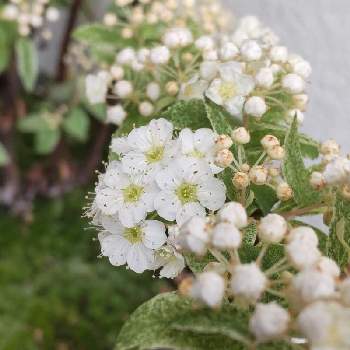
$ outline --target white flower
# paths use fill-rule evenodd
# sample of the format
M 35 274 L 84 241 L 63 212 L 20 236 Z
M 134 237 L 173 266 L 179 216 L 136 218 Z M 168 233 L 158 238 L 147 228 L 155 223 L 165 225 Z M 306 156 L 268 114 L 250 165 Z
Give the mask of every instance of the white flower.
M 283 335 L 287 332 L 290 320 L 290 317 L 287 311 L 276 303 L 274 302 L 267 304 L 257 304 L 255 311 L 250 320 L 249 326 L 250 330 L 255 336 L 258 342 L 265 342 L 283 337 Z
M 232 131 L 231 136 L 234 142 L 238 143 L 236 144 L 241 144 L 243 145 L 249 143 L 251 138 L 250 139 L 250 135 L 247 129 L 243 127 L 240 127 Z
M 203 60 L 206 61 L 217 61 L 218 59 L 218 54 L 217 50 L 210 50 L 208 51 L 204 51 L 203 54 Z
M 173 160 L 177 151 L 177 142 L 172 140 L 173 130 L 173 125 L 164 118 L 151 120 L 149 124 L 132 130 L 126 139 L 128 147 L 123 146 L 124 150 L 121 159 L 124 171 L 130 174 L 142 174 L 147 178 L 153 178 L 156 174 Z
M 169 49 L 165 46 L 158 46 L 153 48 L 152 47 L 150 54 L 150 58 L 151 62 L 157 65 L 160 65 L 165 64 L 169 61 L 170 57 L 170 53 Z
M 309 62 L 308 62 L 299 56 L 297 55 L 291 55 L 288 59 L 288 63 L 291 65 L 293 72 L 301 76 L 302 78 L 307 79 L 309 78 L 312 72 L 312 68 Z
M 144 101 L 140 103 L 139 107 L 139 111 L 142 116 L 147 117 L 151 116 L 152 115 L 154 111 L 154 107 L 153 104 L 147 101 Z
M 295 105 L 296 108 L 303 112 L 303 110 L 304 112 L 308 103 L 309 99 L 308 95 L 304 94 L 299 94 L 297 95 L 293 95 L 293 101 Z
M 164 224 L 158 221 L 150 220 L 143 221 L 132 227 L 124 227 L 119 221 L 112 217 L 106 216 L 102 218 L 102 226 L 107 232 L 102 232 L 99 236 L 102 254 L 108 257 L 112 265 L 119 266 L 127 264 L 131 270 L 140 273 L 148 269 L 153 269 L 154 263 L 154 251 L 162 247 L 166 240 L 165 228 Z
M 242 237 L 241 233 L 234 224 L 227 222 L 223 222 L 216 225 L 213 230 L 212 235 L 212 243 L 214 247 L 221 250 L 230 249 L 236 249 L 240 247 L 242 241 Z
M 243 44 L 241 47 L 241 53 L 244 58 L 249 61 L 255 61 L 260 59 L 262 55 L 262 50 L 260 46 L 257 42 L 253 40 L 249 40 L 244 43 Z
M 241 116 L 245 98 L 254 88 L 255 84 L 253 78 L 247 75 L 241 73 L 241 66 L 236 62 L 228 63 L 221 65 L 220 70 L 220 78 L 214 79 L 210 85 L 206 92 L 206 96 L 218 105 L 224 106 L 227 111 L 234 116 Z
M 172 48 L 184 47 L 187 46 L 193 42 L 193 37 L 191 32 L 188 28 L 176 27 L 175 28 L 171 28 L 166 31 L 163 37 L 163 42 L 167 47 Z
M 263 272 L 259 268 L 254 262 L 249 264 L 244 264 L 235 266 L 232 275 L 230 283 L 231 289 L 234 296 L 240 297 L 249 302 L 253 303 L 257 301 L 265 290 L 267 286 L 267 279 Z
M 156 260 L 155 265 L 157 269 L 161 267 L 159 274 L 159 278 L 167 278 L 172 279 L 178 276 L 182 271 L 185 267 L 185 262 L 184 257 L 180 254 L 170 245 L 166 245 L 158 250 L 155 255 Z
M 238 229 L 242 229 L 248 225 L 248 219 L 247 214 L 245 209 L 240 203 L 234 202 L 230 202 L 225 204 L 223 208 L 218 212 L 218 218 L 222 221 L 231 223 L 235 225 Z
M 299 75 L 291 73 L 283 77 L 282 82 L 282 87 L 292 94 L 299 94 L 305 91 L 305 82 Z
M 157 101 L 160 96 L 160 86 L 159 84 L 155 82 L 152 82 L 148 84 L 146 88 L 146 95 L 153 101 Z
M 114 105 L 116 106 L 108 107 L 107 112 L 107 123 L 115 124 L 116 125 L 120 126 L 126 118 L 127 114 L 122 105 Z
M 112 77 L 116 80 L 121 80 L 124 76 L 124 70 L 121 66 L 117 65 L 113 65 L 110 70 Z
M 245 104 L 244 109 L 247 114 L 254 117 L 259 118 L 263 116 L 266 112 L 267 110 L 267 106 L 265 100 L 261 97 L 257 96 L 253 96 L 248 99 Z
M 136 59 L 136 53 L 134 49 L 130 47 L 122 49 L 119 53 L 118 53 L 116 58 L 116 62 L 121 65 L 131 65 Z
M 156 177 L 156 181 L 161 190 L 154 202 L 155 207 L 159 215 L 163 218 L 170 221 L 176 220 L 179 224 L 188 218 L 196 214 L 205 212 L 204 208 L 211 210 L 219 210 L 223 205 L 226 198 L 226 189 L 224 183 L 214 177 L 209 166 L 201 161 L 194 158 L 183 157 L 178 159 L 167 168 L 158 173 Z
M 281 216 L 277 214 L 270 214 L 262 218 L 258 227 L 258 232 L 259 238 L 263 241 L 267 243 L 278 243 L 282 241 L 287 233 L 288 228 L 286 220 Z
M 114 87 L 114 91 L 119 98 L 124 99 L 128 97 L 132 94 L 133 90 L 133 86 L 131 82 L 126 80 L 119 80 L 121 81 L 117 81 Z
M 322 143 L 321 146 L 320 153 L 323 155 L 339 155 L 340 153 L 340 147 L 338 143 L 334 140 L 333 139 L 329 139 Z
M 200 50 L 205 51 L 209 51 L 214 49 L 215 47 L 215 43 L 213 39 L 209 36 L 200 36 L 195 42 L 195 46 Z
M 108 87 L 110 80 L 110 75 L 106 72 L 102 71 L 96 75 L 89 74 L 86 78 L 86 95 L 88 99 L 88 100 L 91 104 L 95 104 L 104 103 L 107 95 Z
M 274 80 L 274 76 L 273 71 L 269 68 L 261 68 L 258 72 L 255 77 L 257 85 L 262 87 L 265 88 L 270 88 L 273 84 Z
M 206 80 L 209 81 L 213 80 L 216 76 L 218 74 L 218 70 L 219 66 L 217 62 L 213 61 L 205 61 L 201 63 L 200 68 L 200 74 L 201 78 Z
M 221 47 L 220 52 L 220 56 L 221 60 L 225 61 L 229 61 L 233 59 L 238 55 L 239 51 L 238 47 L 233 43 L 231 42 L 227 42 Z
M 328 257 L 324 256 L 322 256 L 319 260 L 315 266 L 315 268 L 319 271 L 324 274 L 327 274 L 332 277 L 336 279 L 340 277 L 341 272 L 339 267 L 336 262 Z
M 4 7 L 2 10 L 2 14 L 1 12 L 2 17 L 8 20 L 14 20 L 18 17 L 19 13 L 18 7 L 12 4 L 9 4 L 5 6 Z
M 195 75 L 187 82 L 182 84 L 180 90 L 179 99 L 182 100 L 201 99 L 205 98 L 204 97 L 205 92 L 209 85 L 208 81 L 199 78 L 199 75 Z
M 225 288 L 225 279 L 218 274 L 214 272 L 205 272 L 198 275 L 192 286 L 190 293 L 192 297 L 200 300 L 210 307 L 218 307 L 221 303 L 224 296 Z
M 332 301 L 319 301 L 308 306 L 301 312 L 298 318 L 298 322 L 299 328 L 311 343 L 311 350 L 345 350 L 350 348 L 349 326 L 350 322 L 350 309 Z
M 179 144 L 181 151 L 183 155 L 196 158 L 201 159 L 209 165 L 214 175 L 215 174 L 219 173 L 224 169 L 215 165 L 214 162 L 217 150 L 216 149 L 216 142 L 217 134 L 210 129 L 202 128 L 204 129 L 199 129 L 194 132 L 187 128 L 182 130 L 179 135 Z
M 271 48 L 269 55 L 272 61 L 277 62 L 285 63 L 287 61 L 288 57 L 288 49 L 284 46 L 275 46 Z
M 103 183 L 103 187 L 96 189 L 96 202 L 98 207 L 104 215 L 118 215 L 119 219 L 124 226 L 128 227 L 132 227 L 140 221 L 145 219 L 148 212 L 154 211 L 154 199 L 159 191 L 154 182 L 148 181 L 141 175 L 130 175 L 124 172 L 120 162 L 114 161 L 108 167 L 102 178 Z

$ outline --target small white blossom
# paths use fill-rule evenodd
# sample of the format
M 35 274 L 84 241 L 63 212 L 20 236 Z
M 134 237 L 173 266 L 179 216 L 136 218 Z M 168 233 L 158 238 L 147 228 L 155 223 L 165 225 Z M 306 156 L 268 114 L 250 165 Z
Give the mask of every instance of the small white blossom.
M 125 48 L 118 52 L 116 59 L 116 62 L 121 65 L 131 65 L 136 59 L 136 54 L 135 49 L 127 47 L 129 48 Z
M 153 101 L 157 101 L 160 96 L 161 91 L 160 90 L 160 86 L 159 84 L 155 82 L 152 82 L 148 84 L 146 88 L 146 95 Z
M 299 75 L 291 73 L 283 77 L 282 82 L 282 87 L 292 94 L 298 94 L 302 93 L 305 89 L 305 82 Z
M 205 51 L 209 51 L 214 49 L 215 47 L 215 43 L 211 36 L 200 36 L 195 42 L 195 46 L 200 50 Z
M 155 268 L 161 268 L 159 272 L 159 278 L 167 278 L 172 279 L 177 277 L 182 271 L 185 267 L 185 260 L 183 256 L 179 253 L 170 245 L 166 245 L 161 248 L 156 252 L 155 257 Z
M 223 208 L 218 212 L 218 218 L 222 221 L 231 223 L 235 225 L 238 229 L 242 229 L 248 225 L 248 219 L 247 214 L 245 209 L 240 203 L 236 202 L 230 202 L 225 204 Z
M 209 81 L 213 80 L 217 75 L 218 73 L 218 69 L 219 67 L 217 62 L 213 61 L 205 61 L 201 63 L 200 68 L 200 74 L 201 78 L 206 80 Z
M 167 47 L 172 48 L 176 48 L 183 47 L 187 46 L 193 42 L 193 37 L 191 32 L 189 29 L 180 27 L 174 27 L 176 28 L 171 28 L 166 31 L 163 37 L 163 42 Z
M 350 160 L 346 158 L 339 157 L 335 157 L 329 164 L 328 163 L 325 170 L 323 174 L 325 181 L 328 185 L 339 185 L 347 183 L 349 183 L 350 179 Z
M 115 80 L 119 80 L 123 79 L 124 75 L 124 70 L 121 66 L 117 65 L 113 65 L 110 70 L 112 76 Z
M 269 55 L 272 61 L 277 62 L 285 63 L 287 61 L 288 57 L 288 49 L 284 46 L 275 46 L 271 48 Z
M 151 116 L 153 114 L 154 110 L 154 105 L 151 103 L 147 101 L 144 101 L 140 103 L 139 107 L 139 111 L 142 116 L 147 117 Z
M 246 41 L 241 47 L 241 53 L 243 57 L 249 61 L 254 61 L 259 60 L 262 56 L 262 50 L 260 46 L 257 42 L 253 40 L 248 40 L 250 41 Z
M 108 107 L 107 112 L 107 123 L 116 124 L 114 125 L 120 126 L 126 118 L 127 114 L 122 105 L 114 105 L 116 106 Z
M 225 61 L 229 61 L 234 59 L 239 53 L 239 49 L 238 48 L 235 44 L 231 42 L 227 42 L 221 47 L 220 52 L 220 56 L 221 60 Z
M 240 127 L 232 131 L 231 136 L 234 142 L 235 142 L 242 145 L 247 144 L 250 142 L 250 135 L 247 129 L 243 127 Z
M 86 78 L 86 95 L 88 99 L 88 100 L 91 104 L 95 104 L 104 103 L 107 95 L 108 87 L 110 80 L 110 75 L 106 72 L 102 71 L 96 75 L 89 74 Z
M 278 243 L 282 241 L 286 235 L 288 228 L 286 220 L 281 216 L 277 214 L 270 214 L 262 218 L 258 227 L 258 232 L 259 238 L 263 241 L 267 243 Z
M 131 82 L 126 80 L 119 80 L 121 81 L 117 81 L 114 87 L 114 91 L 119 98 L 124 99 L 128 97 L 132 94 L 133 90 L 133 86 Z
M 187 82 L 182 84 L 180 90 L 179 99 L 181 100 L 202 99 L 204 98 L 205 91 L 207 90 L 209 84 L 208 81 L 204 80 L 205 79 L 200 79 L 199 75 L 195 75 Z
M 230 249 L 236 249 L 240 247 L 242 241 L 242 237 L 241 233 L 234 224 L 227 222 L 223 222 L 216 225 L 213 230 L 212 235 L 212 243 L 214 247 L 221 250 Z
M 273 71 L 269 68 L 261 68 L 256 75 L 255 78 L 257 85 L 264 88 L 269 88 L 273 85 L 274 81 L 274 76 Z
M 165 46 L 158 46 L 153 48 L 152 47 L 150 54 L 150 58 L 151 62 L 157 65 L 160 65 L 165 64 L 169 61 L 170 57 L 170 53 L 169 49 Z
M 248 99 L 245 104 L 244 109 L 247 114 L 254 117 L 259 118 L 263 116 L 266 112 L 267 110 L 267 106 L 265 100 L 261 97 L 257 96 L 253 96 Z
M 314 268 L 324 274 L 327 274 L 335 279 L 339 278 L 341 273 L 340 269 L 336 262 L 328 257 L 324 256 L 322 256 L 316 264 Z

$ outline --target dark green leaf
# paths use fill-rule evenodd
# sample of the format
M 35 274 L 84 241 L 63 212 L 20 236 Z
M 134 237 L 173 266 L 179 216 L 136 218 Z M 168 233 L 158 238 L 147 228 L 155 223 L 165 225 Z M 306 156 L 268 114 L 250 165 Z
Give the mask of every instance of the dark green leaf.
M 186 253 L 185 256 L 186 265 L 188 266 L 193 273 L 198 273 L 203 272 L 204 268 L 211 262 L 213 262 L 217 260 L 209 253 L 202 257 L 200 257 L 196 255 L 191 253 Z
M 78 140 L 83 141 L 87 139 L 89 131 L 90 121 L 87 115 L 81 108 L 75 108 L 69 112 L 63 123 L 63 127 L 66 133 L 70 136 Z
M 53 151 L 57 144 L 60 138 L 60 131 L 56 129 L 47 129 L 45 130 L 39 131 L 39 132 L 35 134 L 35 148 L 37 153 L 43 155 L 48 154 Z
M 0 143 L 0 166 L 3 166 L 7 164 L 8 160 L 8 155 L 6 150 L 4 146 Z
M 0 73 L 6 69 L 9 63 L 10 59 L 10 48 L 6 34 L 6 33 L 0 26 Z
M 73 34 L 73 37 L 77 40 L 87 44 L 96 45 L 115 45 L 119 43 L 121 38 L 119 29 L 114 27 L 110 27 L 100 24 L 94 23 L 96 24 L 89 24 L 80 26 Z
M 275 190 L 274 190 L 270 187 L 265 185 L 261 186 L 258 186 L 253 184 L 252 186 L 251 184 L 251 189 L 254 193 L 256 202 L 258 206 L 261 210 L 262 211 L 264 216 L 271 212 L 272 207 L 278 202 L 278 199 Z
M 222 180 L 225 184 L 227 190 L 226 194 L 228 198 L 232 201 L 236 201 L 237 199 L 237 193 L 236 189 L 233 184 L 232 179 L 234 174 L 232 169 L 228 168 L 227 168 L 216 176 Z
M 17 126 L 18 124 L 18 129 L 23 132 L 27 132 L 32 133 L 36 132 L 40 130 L 45 130 L 47 129 L 47 125 L 43 118 L 42 118 L 40 114 L 31 114 L 19 120 Z

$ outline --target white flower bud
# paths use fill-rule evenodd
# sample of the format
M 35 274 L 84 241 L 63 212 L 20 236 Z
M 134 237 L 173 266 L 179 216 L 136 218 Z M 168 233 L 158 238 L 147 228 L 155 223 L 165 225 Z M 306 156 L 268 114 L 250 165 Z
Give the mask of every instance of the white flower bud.
M 309 78 L 312 72 L 312 68 L 309 62 L 305 61 L 306 60 L 302 60 L 294 64 L 293 69 L 294 73 L 295 73 L 301 76 L 302 78 L 307 79 Z
M 19 13 L 18 8 L 17 6 L 10 4 L 8 4 L 3 8 L 2 13 L 3 18 L 7 19 L 8 20 L 15 20 L 18 16 Z
M 289 184 L 285 182 L 282 182 L 277 185 L 276 192 L 277 197 L 282 201 L 286 201 L 290 200 L 293 196 L 293 191 Z
M 131 82 L 129 81 L 123 80 L 119 80 L 121 81 L 117 81 L 114 87 L 114 91 L 117 96 L 122 99 L 124 99 L 130 96 L 133 92 L 133 87 Z
M 284 63 L 287 61 L 288 57 L 288 49 L 284 46 L 274 46 L 276 47 L 272 47 L 269 54 L 271 60 L 275 62 L 279 62 Z
M 109 107 L 108 106 L 107 113 L 107 123 L 116 124 L 114 125 L 120 126 L 126 118 L 127 114 L 123 107 L 120 105 L 115 105 L 117 106 Z
M 235 266 L 232 272 L 232 276 L 230 282 L 231 290 L 234 296 L 239 297 L 251 303 L 255 303 L 261 296 L 265 290 L 267 286 L 267 279 L 263 272 L 259 268 L 254 262 L 249 264 L 243 264 Z
M 172 48 L 176 48 L 183 47 L 187 46 L 192 43 L 193 39 L 193 37 L 191 32 L 188 28 L 174 27 L 176 28 L 171 28 L 166 31 L 163 37 L 163 42 L 167 47 Z
M 137 58 L 141 63 L 146 64 L 144 63 L 148 62 L 150 55 L 150 49 L 146 48 L 142 48 L 137 51 Z
M 305 226 L 300 226 L 302 227 L 293 228 L 289 233 L 287 239 L 289 243 L 294 241 L 298 242 L 302 245 L 310 245 L 316 247 L 318 246 L 319 242 L 317 234 L 316 234 L 312 228 Z
M 98 73 L 100 74 L 94 75 L 91 74 L 86 77 L 85 88 L 86 86 L 86 95 L 88 99 L 88 100 L 91 104 L 95 104 L 104 103 L 105 101 L 108 89 L 109 79 L 109 75 L 107 74 L 103 74 L 103 72 Z
M 153 104 L 147 101 L 143 101 L 145 102 L 141 102 L 139 106 L 139 111 L 141 115 L 145 117 L 149 117 L 153 114 L 154 110 L 154 108 Z
M 296 117 L 299 124 L 299 125 L 303 124 L 304 120 L 305 117 L 303 112 L 302 112 L 298 109 L 292 109 L 287 112 L 288 117 L 294 119 Z
M 339 286 L 340 296 L 343 303 L 350 307 L 350 277 L 347 277 L 346 279 L 341 282 Z
M 263 185 L 267 183 L 268 171 L 265 167 L 261 166 L 254 166 L 250 169 L 249 174 L 250 179 L 254 184 L 259 185 Z
M 243 144 L 248 144 L 250 141 L 250 135 L 247 129 L 243 127 L 240 127 L 232 131 L 231 136 L 233 141 L 238 144 L 245 145 Z
M 160 65 L 165 64 L 169 61 L 170 57 L 170 53 L 169 49 L 165 46 L 158 46 L 152 49 L 151 50 L 150 55 L 150 59 L 153 64 Z
M 213 61 L 204 61 L 200 66 L 200 74 L 201 78 L 209 81 L 213 80 L 216 76 L 218 72 L 218 66 L 217 62 Z
M 197 49 L 204 51 L 209 51 L 214 49 L 215 47 L 215 43 L 211 36 L 201 36 L 195 41 L 195 45 Z
M 244 58 L 249 61 L 255 61 L 260 59 L 262 55 L 262 50 L 260 46 L 257 42 L 253 40 L 249 40 L 244 43 L 243 44 L 241 47 L 241 53 Z
M 221 250 L 230 249 L 236 249 L 240 247 L 242 239 L 240 231 L 236 227 L 236 226 L 231 223 L 227 222 L 223 222 L 216 225 L 213 230 L 212 235 L 212 243 L 214 247 Z
M 293 100 L 295 107 L 301 111 L 305 111 L 308 103 L 309 99 L 308 95 L 304 94 L 301 94 L 297 95 L 293 95 Z
M 152 82 L 148 84 L 146 88 L 146 93 L 147 97 L 148 97 L 153 101 L 155 101 L 159 99 L 160 95 L 160 86 L 159 84 L 155 82 Z
M 227 134 L 224 134 L 220 135 L 216 138 L 215 143 L 216 149 L 219 150 L 229 149 L 233 144 L 233 142 L 230 136 L 226 135 Z
M 59 10 L 55 7 L 49 6 L 46 11 L 46 16 L 47 20 L 51 22 L 55 22 L 59 19 L 60 15 L 60 14 Z
M 178 93 L 180 89 L 180 88 L 177 82 L 175 81 L 170 81 L 166 84 L 165 89 L 169 96 L 176 96 Z
M 280 142 L 277 137 L 276 137 L 273 135 L 265 135 L 261 140 L 261 144 L 265 150 L 268 150 L 274 147 L 279 146 L 280 146 Z
M 269 88 L 273 85 L 274 81 L 274 76 L 273 71 L 269 68 L 261 68 L 255 77 L 256 82 L 258 86 L 265 88 Z
M 220 167 L 225 168 L 232 164 L 234 157 L 232 153 L 229 149 L 223 149 L 217 152 L 215 159 L 215 164 Z
M 311 174 L 310 183 L 311 185 L 314 189 L 319 190 L 325 187 L 326 184 L 325 181 L 323 174 L 319 172 L 314 172 Z
M 333 185 L 338 185 L 343 184 L 348 181 L 349 181 L 350 171 L 350 160 L 345 158 L 337 157 L 332 160 L 326 167 L 324 173 L 323 173 L 326 184 Z
M 287 245 L 286 250 L 287 257 L 290 263 L 297 269 L 302 270 L 307 268 L 316 264 L 321 255 L 320 251 L 313 245 L 308 242 L 296 241 L 291 242 Z
M 258 342 L 261 343 L 281 338 L 287 332 L 290 320 L 290 317 L 287 311 L 276 303 L 274 302 L 267 304 L 257 304 L 255 311 L 251 318 L 249 323 L 249 327 L 250 331 L 254 334 Z
M 282 87 L 288 92 L 292 94 L 299 94 L 305 91 L 305 82 L 299 75 L 295 74 L 287 74 L 282 80 Z
M 285 151 L 283 147 L 281 146 L 273 146 L 266 151 L 269 157 L 274 160 L 281 160 L 283 159 L 285 155 Z
M 222 221 L 231 223 L 235 225 L 238 229 L 242 229 L 248 225 L 248 219 L 247 214 L 245 209 L 240 203 L 234 202 L 230 202 L 225 204 L 223 208 L 218 212 L 218 218 Z
M 113 65 L 110 70 L 112 76 L 115 80 L 119 80 L 123 79 L 124 75 L 124 70 L 121 66 Z
M 253 96 L 248 99 L 245 104 L 244 109 L 247 114 L 254 117 L 259 118 L 263 116 L 266 112 L 267 110 L 267 106 L 265 100 L 261 97 L 257 96 Z
M 220 306 L 224 296 L 225 290 L 225 279 L 218 274 L 214 272 L 204 272 L 198 275 L 192 286 L 190 294 L 193 298 L 198 299 L 210 307 L 214 308 Z
M 323 155 L 329 155 L 327 154 L 335 155 L 339 155 L 340 153 L 340 147 L 338 143 L 334 140 L 333 139 L 329 139 L 322 143 L 321 146 L 320 153 Z
M 220 52 L 220 56 L 221 60 L 226 61 L 232 60 L 233 59 L 238 55 L 239 51 L 238 47 L 234 44 L 234 43 L 228 42 L 221 47 Z
M 135 62 L 136 58 L 136 54 L 134 49 L 129 47 L 123 49 L 117 54 L 116 59 L 117 63 L 121 65 L 131 65 L 134 60 Z
M 339 278 L 341 273 L 340 269 L 336 262 L 328 257 L 324 256 L 322 256 L 316 264 L 315 267 L 316 270 L 324 274 L 327 274 L 335 279 Z
M 211 50 L 203 52 L 203 60 L 206 61 L 217 61 L 218 59 L 218 52 L 215 50 Z
M 238 189 L 244 189 L 248 187 L 250 183 L 250 179 L 248 174 L 244 172 L 236 172 L 233 177 L 232 180 L 233 185 Z
M 286 220 L 281 216 L 277 214 L 270 214 L 263 218 L 262 218 L 258 227 L 258 233 L 259 237 L 263 242 L 270 243 L 278 243 L 282 241 L 287 234 L 288 228 Z

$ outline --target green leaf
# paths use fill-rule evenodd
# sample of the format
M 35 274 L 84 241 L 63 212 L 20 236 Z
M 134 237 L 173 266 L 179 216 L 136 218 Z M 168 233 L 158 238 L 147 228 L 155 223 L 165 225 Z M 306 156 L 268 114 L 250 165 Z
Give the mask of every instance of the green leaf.
M 9 159 L 8 160 L 8 155 L 6 150 L 4 146 L 0 143 L 0 166 L 3 166 L 7 164 Z
M 333 217 L 330 230 L 329 256 L 336 261 L 341 268 L 345 268 L 349 264 L 350 260 L 350 201 L 345 199 L 339 194 L 338 194 L 336 198 Z
M 194 99 L 189 101 L 180 101 L 170 106 L 167 110 L 160 113 L 160 117 L 164 117 L 173 123 L 175 128 L 180 130 L 185 128 L 189 128 L 195 130 L 201 128 L 209 128 L 210 126 L 209 120 L 207 119 L 207 115 L 204 103 L 202 100 Z
M 216 259 L 209 253 L 202 257 L 200 257 L 192 253 L 187 253 L 184 255 L 185 257 L 186 264 L 193 273 L 199 273 L 203 272 L 204 268 L 210 263 L 216 261 Z
M 60 137 L 60 131 L 56 129 L 45 129 L 47 130 L 42 130 L 35 134 L 35 149 L 38 154 L 44 155 L 48 154 L 53 151 L 57 144 L 58 144 Z
M 17 58 L 18 72 L 21 80 L 25 89 L 30 92 L 33 90 L 38 77 L 39 69 L 38 53 L 34 44 L 33 41 L 27 38 L 20 38 L 17 42 L 16 48 Z
M 257 227 L 255 222 L 251 223 L 243 230 L 243 244 L 248 245 L 254 246 L 257 236 Z
M 227 192 L 226 193 L 227 197 L 232 201 L 237 201 L 237 192 L 232 182 L 232 180 L 234 173 L 232 169 L 228 168 L 227 168 L 217 175 L 218 178 L 222 180 L 225 184 Z
M 21 132 L 27 132 L 31 133 L 36 132 L 40 130 L 47 130 L 47 125 L 44 120 L 41 116 L 40 114 L 31 114 L 19 120 L 17 124 L 18 128 Z
M 121 38 L 119 29 L 114 27 L 110 27 L 100 24 L 95 23 L 91 24 L 83 25 L 76 29 L 73 34 L 73 38 L 84 43 L 94 45 L 115 45 L 120 43 Z
M 80 141 L 86 141 L 89 132 L 90 120 L 88 116 L 81 108 L 75 108 L 69 112 L 63 123 L 63 127 L 66 133 L 70 136 Z
M 265 185 L 262 186 L 254 185 L 255 184 L 251 185 L 251 189 L 254 193 L 256 202 L 258 206 L 261 210 L 262 211 L 264 216 L 271 212 L 272 207 L 278 202 L 278 199 L 275 191 L 270 187 Z
M 6 33 L 0 26 L 0 73 L 4 71 L 7 67 L 9 63 L 10 59 L 10 48 L 8 43 L 8 39 L 6 35 Z
M 293 190 L 295 200 L 300 207 L 310 205 L 318 202 L 320 198 L 319 194 L 315 191 L 314 191 L 309 182 L 309 174 L 305 166 L 301 152 L 298 131 L 298 126 L 297 119 L 295 118 L 288 133 L 287 133 L 284 145 L 286 155 L 283 164 L 283 173 L 286 180 Z
M 105 122 L 107 117 L 107 108 L 105 103 L 98 104 L 92 105 L 87 102 L 84 105 L 84 106 L 88 112 L 92 114 L 96 119 L 102 122 Z

